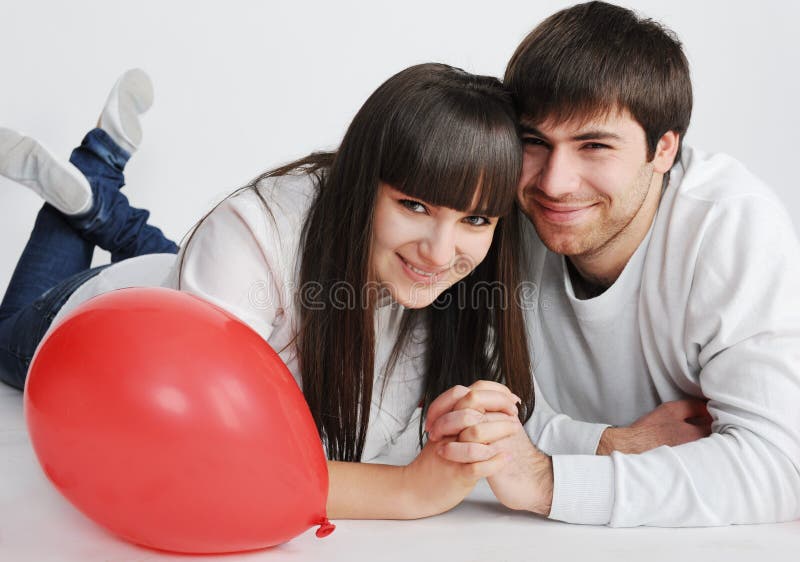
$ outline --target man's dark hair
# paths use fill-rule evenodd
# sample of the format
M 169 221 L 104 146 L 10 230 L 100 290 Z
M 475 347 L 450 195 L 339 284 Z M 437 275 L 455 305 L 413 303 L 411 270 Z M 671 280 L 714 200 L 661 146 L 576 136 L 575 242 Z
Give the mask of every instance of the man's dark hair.
M 641 18 L 628 9 L 595 0 L 559 11 L 542 22 L 523 40 L 509 62 L 505 75 L 505 85 L 512 92 L 518 110 L 525 120 L 534 123 L 549 121 L 559 123 L 575 119 L 583 121 L 619 110 L 627 110 L 646 132 L 648 159 L 652 159 L 659 139 L 668 131 L 679 133 L 681 142 L 689 124 L 692 106 L 692 91 L 688 61 L 675 34 L 653 20 Z

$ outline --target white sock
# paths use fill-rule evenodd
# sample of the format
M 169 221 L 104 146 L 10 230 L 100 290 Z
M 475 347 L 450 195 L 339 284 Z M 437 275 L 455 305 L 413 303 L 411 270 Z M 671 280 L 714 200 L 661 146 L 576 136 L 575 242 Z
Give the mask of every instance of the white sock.
M 0 128 L 0 175 L 30 188 L 62 213 L 70 215 L 82 214 L 91 208 L 93 198 L 89 182 L 75 166 L 68 162 L 59 161 L 42 145 L 34 139 L 7 128 Z
M 98 126 L 108 133 L 116 143 L 131 154 L 135 152 L 142 140 L 142 131 L 138 116 L 147 111 L 153 103 L 153 89 L 151 80 L 142 69 L 130 69 L 122 75 L 111 90 L 98 122 Z

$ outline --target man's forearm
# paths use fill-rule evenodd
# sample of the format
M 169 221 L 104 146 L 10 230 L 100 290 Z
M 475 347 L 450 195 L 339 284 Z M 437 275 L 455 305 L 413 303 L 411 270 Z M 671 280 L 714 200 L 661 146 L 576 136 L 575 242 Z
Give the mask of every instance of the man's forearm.
M 596 454 L 599 455 L 609 455 L 616 450 L 622 452 L 626 445 L 623 445 L 624 438 L 619 430 L 624 428 L 607 427 L 603 432 L 597 447 Z
M 534 475 L 535 481 L 539 482 L 540 495 L 529 510 L 533 512 L 546 517 L 550 515 L 553 500 L 554 484 L 554 476 L 552 458 L 546 455 L 544 460 L 539 461 L 534 469 Z
M 609 455 L 614 451 L 629 454 L 639 454 L 661 446 L 676 446 L 703 438 L 710 434 L 710 421 L 704 421 L 700 423 L 693 423 L 681 419 L 680 421 L 643 425 L 633 425 L 629 427 L 609 427 L 604 430 L 599 441 L 596 454 L 601 455 Z
M 659 431 L 658 427 L 607 427 L 602 434 L 596 451 L 596 455 L 609 455 L 615 451 L 626 454 L 638 454 L 663 445 L 672 445 L 668 440 L 668 436 Z

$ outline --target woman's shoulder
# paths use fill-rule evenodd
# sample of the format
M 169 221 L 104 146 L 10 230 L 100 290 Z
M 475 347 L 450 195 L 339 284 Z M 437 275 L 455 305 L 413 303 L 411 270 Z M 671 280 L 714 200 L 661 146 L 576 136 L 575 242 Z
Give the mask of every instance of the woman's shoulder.
M 303 227 L 308 209 L 313 201 L 314 186 L 309 179 L 298 177 L 268 178 L 228 196 L 200 221 L 185 243 L 167 281 L 167 285 L 192 293 L 233 313 L 268 340 L 279 318 L 281 322 L 292 315 L 284 313 L 291 309 L 293 292 L 296 281 Z
M 201 224 L 201 228 L 212 230 L 220 234 L 224 231 L 230 239 L 238 231 L 243 237 L 251 237 L 260 245 L 270 247 L 277 243 L 281 247 L 293 253 L 301 237 L 305 219 L 317 193 L 317 188 L 313 177 L 305 174 L 263 178 L 249 187 L 241 189 L 222 201 Z M 240 224 L 241 228 L 233 225 Z
M 304 173 L 293 173 L 286 175 L 267 177 L 256 182 L 254 188 L 246 191 L 250 204 L 257 203 L 262 206 L 266 205 L 275 217 L 281 216 L 289 220 L 304 220 L 318 193 L 318 180 L 312 175 Z

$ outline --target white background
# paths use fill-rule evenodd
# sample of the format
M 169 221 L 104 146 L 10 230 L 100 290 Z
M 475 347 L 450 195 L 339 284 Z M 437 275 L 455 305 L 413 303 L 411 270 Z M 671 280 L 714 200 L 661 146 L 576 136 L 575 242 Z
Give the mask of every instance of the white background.
M 113 81 L 127 68 L 141 66 L 154 78 L 156 103 L 143 120 L 144 143 L 129 165 L 127 194 L 134 204 L 152 210 L 152 220 L 176 240 L 216 201 L 266 168 L 319 148 L 334 148 L 358 107 L 383 80 L 404 67 L 424 61 L 442 61 L 473 72 L 500 75 L 519 41 L 539 20 L 572 2 L 549 0 L 436 2 L 432 0 L 393 2 L 280 2 L 230 0 L 223 2 L 108 1 L 0 0 L 0 51 L 1 55 L 0 124 L 34 135 L 64 159 L 95 121 Z M 794 171 L 800 157 L 797 136 L 800 125 L 800 50 L 794 37 L 800 16 L 800 3 L 792 1 L 632 0 L 625 4 L 668 25 L 681 37 L 693 68 L 695 107 L 687 142 L 709 151 L 726 151 L 742 160 L 777 191 L 800 226 L 800 200 Z M 41 201 L 27 190 L 0 177 L 0 293 L 4 290 L 28 235 Z M 102 263 L 107 257 L 98 251 L 95 262 Z
M 152 210 L 154 222 L 179 239 L 212 203 L 267 168 L 319 148 L 334 148 L 357 108 L 384 79 L 410 64 L 440 60 L 475 72 L 499 75 L 519 41 L 538 21 L 570 2 L 550 0 L 438 2 L 434 1 L 282 3 L 234 0 L 224 2 L 0 0 L 0 124 L 33 134 L 63 158 L 93 124 L 111 86 L 124 69 L 139 66 L 149 71 L 156 85 L 156 103 L 144 119 L 145 141 L 129 166 L 127 193 L 134 203 Z M 795 182 L 800 124 L 800 50 L 795 41 L 800 5 L 796 1 L 644 0 L 626 3 L 675 29 L 683 41 L 693 68 L 696 104 L 688 142 L 708 150 L 729 152 L 743 161 L 777 190 L 800 227 L 800 197 Z M 417 522 L 343 521 L 332 537 L 319 542 L 310 532 L 278 549 L 225 558 L 240 560 L 371 560 L 409 560 L 421 556 L 492 560 L 542 559 L 649 560 L 796 560 L 798 523 L 706 529 L 614 529 L 561 525 L 499 510 L 483 491 L 446 516 Z M 145 551 L 106 535 L 62 500 L 37 468 L 25 431 L 18 392 L 0 387 L 0 521 L 0 559 L 21 561 L 110 560 L 126 561 L 191 559 Z M 27 190 L 0 178 L 0 294 L 4 290 L 41 202 Z

